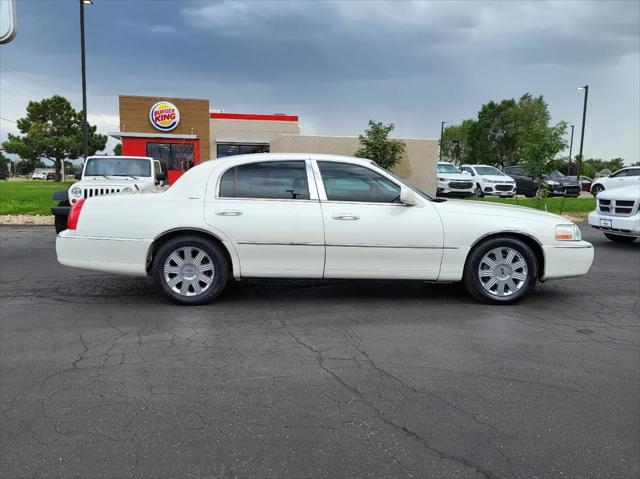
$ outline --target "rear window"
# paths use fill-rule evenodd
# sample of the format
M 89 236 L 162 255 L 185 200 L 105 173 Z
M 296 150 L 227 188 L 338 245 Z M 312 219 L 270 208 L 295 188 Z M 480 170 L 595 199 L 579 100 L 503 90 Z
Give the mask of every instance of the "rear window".
M 223 174 L 220 184 L 219 197 L 270 199 L 310 199 L 305 162 L 301 161 L 277 161 L 259 162 L 241 165 L 231 168 Z

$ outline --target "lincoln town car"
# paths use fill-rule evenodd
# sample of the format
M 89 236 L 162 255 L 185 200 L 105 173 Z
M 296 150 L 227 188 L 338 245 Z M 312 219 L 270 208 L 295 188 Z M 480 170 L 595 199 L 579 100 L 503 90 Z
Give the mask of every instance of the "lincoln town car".
M 63 265 L 125 275 L 151 276 L 160 293 L 177 304 L 190 305 L 209 303 L 221 294 L 230 278 L 333 278 L 411 280 L 435 282 L 461 282 L 472 296 L 485 303 L 510 304 L 522 299 L 538 282 L 582 275 L 588 272 L 594 256 L 592 245 L 582 240 L 579 228 L 566 218 L 527 208 L 472 201 L 435 199 L 367 159 L 317 154 L 252 154 L 205 162 L 189 170 L 165 192 L 100 196 L 77 200 L 71 209 L 66 230 L 58 234 L 56 246 L 58 260 Z

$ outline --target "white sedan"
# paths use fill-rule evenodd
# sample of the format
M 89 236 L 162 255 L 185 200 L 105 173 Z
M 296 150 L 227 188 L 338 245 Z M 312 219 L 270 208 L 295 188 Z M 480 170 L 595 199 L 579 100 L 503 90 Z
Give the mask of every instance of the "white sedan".
M 564 218 L 531 209 L 479 202 L 435 200 L 368 160 L 328 155 L 290 154 L 254 154 L 204 162 L 188 171 L 166 192 L 150 195 L 110 195 L 77 201 L 69 216 L 68 228 L 56 237 L 57 260 L 63 265 L 121 274 L 152 276 L 161 293 L 175 303 L 191 305 L 210 302 L 223 291 L 230 276 L 241 277 L 405 279 L 446 282 L 463 281 L 470 294 L 486 303 L 507 304 L 519 300 L 539 281 L 585 275 L 593 261 L 593 245 L 581 240 L 579 227 Z
M 623 168 L 613 173 L 607 177 L 600 178 L 593 182 L 591 186 L 591 193 L 596 196 L 603 191 L 623 187 L 634 186 L 640 190 L 640 166 L 631 167 Z

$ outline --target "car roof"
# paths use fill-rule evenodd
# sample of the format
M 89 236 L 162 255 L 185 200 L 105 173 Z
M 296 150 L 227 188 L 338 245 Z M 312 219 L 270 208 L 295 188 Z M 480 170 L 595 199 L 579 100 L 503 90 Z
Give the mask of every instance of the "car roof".
M 129 158 L 144 159 L 151 160 L 154 158 L 145 156 L 129 155 L 93 155 L 87 157 L 87 160 L 92 159 L 110 159 Z
M 236 155 L 213 159 L 208 161 L 204 161 L 195 167 L 201 169 L 214 169 L 222 166 L 226 167 L 248 163 L 267 161 L 285 161 L 304 160 L 308 159 L 320 161 L 349 162 L 347 163 L 358 164 L 365 166 L 370 165 L 374 162 L 368 159 L 339 155 L 308 153 L 254 153 L 256 154 Z

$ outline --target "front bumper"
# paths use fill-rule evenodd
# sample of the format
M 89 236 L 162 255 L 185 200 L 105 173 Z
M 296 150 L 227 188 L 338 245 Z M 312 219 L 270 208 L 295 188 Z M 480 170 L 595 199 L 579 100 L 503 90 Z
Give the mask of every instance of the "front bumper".
M 509 183 L 480 183 L 484 194 L 489 195 L 508 196 L 512 196 L 516 194 L 516 185 Z
M 606 215 L 595 210 L 588 214 L 588 222 L 592 228 L 608 233 L 623 235 L 627 236 L 640 237 L 640 213 L 630 216 L 624 216 Z
M 558 244 L 550 246 L 543 246 L 545 265 L 542 281 L 556 279 L 579 276 L 586 274 L 589 270 L 593 262 L 594 254 L 594 250 L 592 245 L 585 241 L 558 242 Z
M 465 196 L 474 194 L 475 188 L 473 182 L 465 182 L 457 180 L 453 181 L 441 181 L 439 180 L 437 184 L 437 190 L 438 194 L 449 195 L 461 195 Z M 459 186 L 461 183 L 469 183 L 464 187 Z

